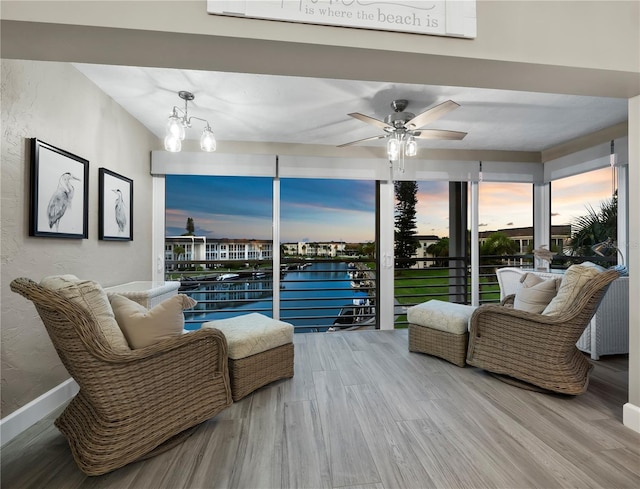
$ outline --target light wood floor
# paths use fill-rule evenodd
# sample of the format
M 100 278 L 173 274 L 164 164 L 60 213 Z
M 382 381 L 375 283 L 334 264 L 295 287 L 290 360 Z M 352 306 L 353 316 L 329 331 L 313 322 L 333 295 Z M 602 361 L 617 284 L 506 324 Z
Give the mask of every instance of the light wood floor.
M 407 330 L 387 332 L 367 331 L 295 335 L 295 377 L 263 388 L 202 425 L 181 445 L 150 460 L 135 463 L 101 477 L 86 477 L 76 468 L 64 437 L 52 426 L 53 414 L 2 448 L 2 488 L 92 489 L 167 488 L 342 488 L 348 489 L 417 488 L 640 488 L 640 435 L 621 425 L 622 406 L 626 401 L 627 357 L 606 357 L 597 362 L 587 394 L 575 398 L 530 392 L 505 384 L 478 369 L 457 367 L 438 359 L 407 351 Z

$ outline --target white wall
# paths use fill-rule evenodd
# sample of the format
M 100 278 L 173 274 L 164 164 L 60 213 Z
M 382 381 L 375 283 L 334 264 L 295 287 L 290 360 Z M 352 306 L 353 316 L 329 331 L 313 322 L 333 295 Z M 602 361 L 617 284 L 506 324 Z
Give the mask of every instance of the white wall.
M 68 273 L 97 281 L 106 286 L 151 278 L 151 178 L 149 170 L 150 151 L 162 144 L 140 124 L 68 63 L 2 60 L 1 215 L 1 295 L 2 305 L 1 320 L 2 418 L 70 377 L 60 362 L 33 305 L 8 289 L 12 278 L 25 276 L 38 281 L 46 275 Z M 28 139 L 34 137 L 89 160 L 89 238 L 84 240 L 28 237 L 29 181 Z M 134 240 L 130 242 L 98 241 L 98 167 L 104 167 L 132 179 L 134 183 Z
M 637 96 L 640 63 L 639 1 L 601 1 L 477 0 L 477 38 L 472 40 L 207 15 L 205 0 L 191 1 L 21 1 L 2 0 L 2 36 L 15 39 L 13 43 L 2 46 L 3 57 L 182 68 L 237 72 L 260 73 L 460 86 L 469 86 L 622 97 Z M 45 45 L 31 41 L 38 38 L 48 39 Z
M 629 291 L 630 301 L 629 319 L 630 323 L 629 340 L 630 344 L 629 367 L 629 403 L 623 408 L 624 424 L 639 432 L 640 432 L 640 303 L 637 299 L 640 295 L 640 191 L 640 142 L 638 136 L 640 132 L 640 95 L 629 100 L 629 132 L 636 137 L 629 137 L 629 237 L 628 250 L 629 254 L 628 263 L 630 271 Z

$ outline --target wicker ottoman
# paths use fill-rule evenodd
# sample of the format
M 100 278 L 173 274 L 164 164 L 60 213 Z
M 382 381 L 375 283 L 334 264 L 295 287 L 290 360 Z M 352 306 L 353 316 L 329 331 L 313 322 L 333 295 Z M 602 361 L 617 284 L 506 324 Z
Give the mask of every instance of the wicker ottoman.
M 237 401 L 259 388 L 278 379 L 294 377 L 294 365 L 293 326 L 288 323 L 272 319 L 259 313 L 252 313 L 228 319 L 205 322 L 202 328 L 215 328 L 221 331 L 225 336 L 227 341 L 229 358 L 229 371 L 233 400 Z
M 476 307 L 436 300 L 432 300 L 407 309 L 407 317 L 409 324 L 409 351 L 430 354 L 444 359 L 456 365 L 465 367 L 468 342 L 468 322 Z

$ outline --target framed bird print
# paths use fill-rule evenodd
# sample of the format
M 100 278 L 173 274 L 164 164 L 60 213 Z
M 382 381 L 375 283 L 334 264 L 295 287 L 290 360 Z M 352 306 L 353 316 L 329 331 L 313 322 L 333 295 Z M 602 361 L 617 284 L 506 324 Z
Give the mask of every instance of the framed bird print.
M 29 236 L 84 239 L 88 238 L 88 199 L 89 161 L 35 138 L 31 138 L 30 164 L 31 168 L 29 228 Z
M 133 241 L 133 180 L 103 168 L 99 168 L 99 240 Z

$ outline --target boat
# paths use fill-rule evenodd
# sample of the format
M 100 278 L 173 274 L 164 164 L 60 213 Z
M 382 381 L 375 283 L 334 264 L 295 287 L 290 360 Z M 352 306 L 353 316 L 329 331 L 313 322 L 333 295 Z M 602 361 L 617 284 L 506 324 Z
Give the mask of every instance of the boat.
M 373 306 L 368 298 L 362 298 L 358 299 L 353 299 L 352 304 L 341 307 L 338 317 L 335 320 L 332 327 L 328 328 L 328 332 L 347 329 L 356 329 L 363 326 L 375 324 L 375 307 Z
M 235 273 L 226 273 L 218 276 L 216 279 L 218 281 L 234 280 L 239 278 L 239 274 Z
M 198 282 L 187 279 L 184 280 L 180 282 L 180 286 L 178 291 L 181 292 L 192 291 L 197 289 L 200 287 L 200 283 Z

